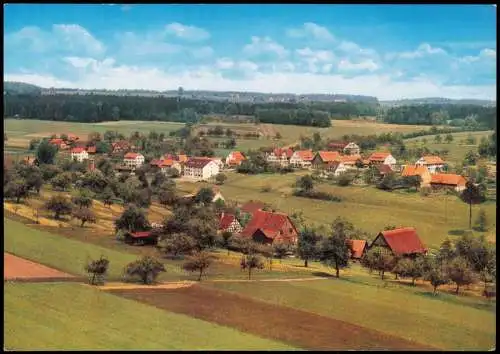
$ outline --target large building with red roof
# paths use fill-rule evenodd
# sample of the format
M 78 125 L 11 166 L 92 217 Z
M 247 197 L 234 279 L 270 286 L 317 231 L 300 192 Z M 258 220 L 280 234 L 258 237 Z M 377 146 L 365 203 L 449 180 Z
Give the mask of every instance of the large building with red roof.
M 391 252 L 395 256 L 408 256 L 423 255 L 427 253 L 427 250 L 418 235 L 415 228 L 409 227 L 399 228 L 380 232 L 370 245 L 370 248 L 377 246 L 377 247 L 381 247 Z
M 467 180 L 463 176 L 455 174 L 450 174 L 439 173 L 431 175 L 431 180 L 430 182 L 431 186 L 434 190 L 441 189 L 452 189 L 458 192 L 462 191 L 466 188 L 466 184 Z
M 125 154 L 124 159 L 123 161 L 125 166 L 132 168 L 136 168 L 144 164 L 145 159 L 143 155 L 139 153 L 131 152 L 129 152 Z
M 268 154 L 267 155 L 266 160 L 270 163 L 279 165 L 283 167 L 288 166 L 290 162 L 290 160 L 294 152 L 291 148 L 275 148 Z
M 445 164 L 445 163 L 439 156 L 427 155 L 426 156 L 422 156 L 419 160 L 417 160 L 415 164 L 418 165 L 427 167 L 430 173 L 432 174 L 436 173 L 440 171 L 444 168 Z
M 250 220 L 241 233 L 242 236 L 251 238 L 256 242 L 267 244 L 282 243 L 293 245 L 297 244 L 298 232 L 291 219 L 285 213 L 272 212 L 257 210 L 253 214 Z
M 374 165 L 381 164 L 391 165 L 391 166 L 396 164 L 396 159 L 388 152 L 373 152 L 368 159 L 370 164 Z
M 241 225 L 236 218 L 234 214 L 222 212 L 219 217 L 219 230 L 224 232 L 239 233 L 243 230 L 242 226 Z
M 314 157 L 314 153 L 310 150 L 300 150 L 294 152 L 290 159 L 290 164 L 292 167 L 305 168 L 310 168 L 312 165 L 312 161 Z
M 312 161 L 312 167 L 316 169 L 326 169 L 334 162 L 340 162 L 341 156 L 341 154 L 337 151 L 318 151 L 314 157 Z

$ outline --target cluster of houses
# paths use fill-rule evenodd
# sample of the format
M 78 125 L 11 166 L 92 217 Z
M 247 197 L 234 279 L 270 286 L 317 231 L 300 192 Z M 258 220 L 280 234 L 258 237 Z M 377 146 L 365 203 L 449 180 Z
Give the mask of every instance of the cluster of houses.
M 423 156 L 413 164 L 399 166 L 390 152 L 375 152 L 368 156 L 362 156 L 360 147 L 355 142 L 330 142 L 327 150 L 314 152 L 310 150 L 294 150 L 290 148 L 275 148 L 265 154 L 268 163 L 282 167 L 288 167 L 320 171 L 323 176 L 331 175 L 337 177 L 349 171 L 375 166 L 380 178 L 389 173 L 398 172 L 403 177 L 419 175 L 421 179 L 421 187 L 429 186 L 434 189 L 449 188 L 458 191 L 465 189 L 466 178 L 456 174 L 442 173 L 446 163 L 438 156 Z M 170 169 L 176 169 L 181 176 L 194 181 L 209 181 L 225 168 L 235 168 L 247 159 L 241 151 L 232 151 L 225 159 L 204 157 L 191 157 L 181 154 L 177 155 L 167 154 L 159 159 L 155 159 L 150 162 L 150 166 L 156 168 L 165 173 Z M 64 150 L 71 146 L 70 152 L 71 158 L 81 162 L 85 160 L 92 160 L 92 155 L 96 153 L 96 146 L 91 143 L 82 142 L 75 134 L 62 134 L 63 138 L 52 138 L 49 142 Z M 131 172 L 145 163 L 145 157 L 129 142 L 125 140 L 112 143 L 112 154 L 124 154 L 122 163 L 117 167 L 117 171 L 127 171 Z
M 265 204 L 258 201 L 250 201 L 240 206 L 240 212 L 249 216 L 249 222 L 243 227 L 234 214 L 225 212 L 219 213 L 219 232 L 230 232 L 234 235 L 245 237 L 262 244 L 270 245 L 281 243 L 293 248 L 297 245 L 299 232 L 290 217 L 285 213 L 264 210 Z M 380 247 L 398 256 L 414 256 L 420 254 L 426 254 L 427 250 L 418 235 L 415 229 L 410 227 L 406 227 L 380 232 L 370 244 L 365 240 L 348 240 L 352 260 L 358 260 L 362 258 L 366 251 L 375 246 Z M 151 230 L 126 234 L 126 242 L 137 245 L 154 244 L 159 240 Z M 224 199 L 219 190 L 214 190 L 214 202 L 218 199 Z M 192 198 L 195 194 L 189 194 L 186 198 Z M 154 224 L 155 227 L 161 227 L 161 224 Z

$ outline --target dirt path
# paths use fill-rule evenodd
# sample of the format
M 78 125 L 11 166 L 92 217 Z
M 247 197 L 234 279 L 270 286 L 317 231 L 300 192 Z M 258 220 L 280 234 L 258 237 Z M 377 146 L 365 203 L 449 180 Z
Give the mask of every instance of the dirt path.
M 193 286 L 174 291 L 156 290 L 112 290 L 111 293 L 148 304 L 162 309 L 226 326 L 262 337 L 289 343 L 300 348 L 319 350 L 353 350 L 368 349 L 391 350 L 398 349 L 403 350 L 432 349 L 418 343 L 346 322 L 296 309 L 270 304 L 243 296 L 216 289 L 212 289 L 199 286 Z
M 98 289 L 105 290 L 125 290 L 148 289 L 148 290 L 155 289 L 177 289 L 189 287 L 193 286 L 197 282 L 191 281 L 186 281 L 182 282 L 169 282 L 161 283 L 154 285 L 148 285 L 129 283 L 108 283 L 102 286 L 97 286 Z
M 4 280 L 22 280 L 26 281 L 30 280 L 37 281 L 59 281 L 62 279 L 75 278 L 74 276 L 49 267 L 24 259 L 4 252 Z
M 307 278 L 291 278 L 269 279 L 249 279 L 251 280 L 245 279 L 220 279 L 208 280 L 205 282 L 287 282 L 304 281 L 325 280 L 329 278 L 321 277 L 309 277 Z

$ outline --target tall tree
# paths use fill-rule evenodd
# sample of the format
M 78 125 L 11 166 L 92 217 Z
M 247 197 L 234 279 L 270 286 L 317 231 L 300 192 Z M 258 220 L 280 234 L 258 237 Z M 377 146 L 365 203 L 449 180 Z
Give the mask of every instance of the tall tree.
M 196 253 L 189 257 L 183 265 L 183 269 L 190 272 L 195 272 L 195 271 L 199 272 L 198 277 L 198 281 L 201 281 L 203 274 L 207 272 L 205 271 L 209 268 L 216 258 L 216 257 L 207 252 L 201 251 Z
M 57 147 L 49 143 L 48 140 L 43 140 L 38 146 L 36 152 L 36 157 L 40 164 L 54 164 L 55 159 L 57 152 Z
M 486 200 L 485 191 L 481 186 L 477 186 L 473 181 L 470 180 L 466 182 L 465 188 L 462 192 L 460 196 L 462 201 L 469 205 L 469 229 L 473 228 L 472 227 L 472 204 L 480 204 Z
M 314 228 L 305 227 L 300 231 L 298 236 L 297 251 L 298 254 L 301 259 L 304 260 L 304 267 L 308 267 L 308 261 L 311 259 L 316 259 L 319 255 L 319 243 L 322 237 Z
M 322 241 L 320 252 L 320 260 L 327 265 L 335 268 L 336 272 L 336 276 L 338 279 L 340 269 L 348 266 L 350 255 L 350 249 L 348 245 L 348 238 L 354 229 L 353 225 L 349 222 L 337 216 L 331 227 L 331 235 Z

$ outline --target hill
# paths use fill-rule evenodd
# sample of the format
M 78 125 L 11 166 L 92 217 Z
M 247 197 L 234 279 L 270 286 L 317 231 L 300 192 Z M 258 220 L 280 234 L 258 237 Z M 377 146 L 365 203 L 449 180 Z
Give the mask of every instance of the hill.
M 33 95 L 41 95 L 42 91 L 42 88 L 35 85 L 19 82 L 10 82 L 6 81 L 8 82 L 4 82 L 4 95 L 7 94 L 21 94 L 26 95 L 24 94 Z

